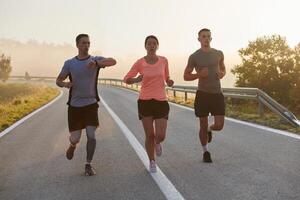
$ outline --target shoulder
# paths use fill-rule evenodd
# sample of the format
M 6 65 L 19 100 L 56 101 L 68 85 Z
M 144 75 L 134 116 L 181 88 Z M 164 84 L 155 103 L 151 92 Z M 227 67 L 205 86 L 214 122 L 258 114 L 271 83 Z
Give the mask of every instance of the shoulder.
M 136 60 L 133 66 L 136 67 L 137 67 L 141 66 L 144 62 L 144 57 L 141 58 L 138 58 L 140 59 Z
M 135 63 L 138 64 L 140 64 L 144 62 L 145 61 L 144 57 L 140 57 L 142 58 L 137 59 Z
M 190 58 L 194 58 L 200 54 L 198 53 L 202 53 L 201 52 L 199 49 L 195 51 L 188 57 Z
M 76 62 L 76 57 L 72 57 L 74 58 L 67 59 L 64 63 L 64 66 L 67 67 L 71 65 L 75 60 Z
M 212 48 L 213 52 L 219 55 L 223 56 L 223 52 L 220 50 Z
M 102 60 L 106 58 L 102 56 L 101 56 L 91 56 L 91 59 L 94 60 Z
M 158 56 L 159 59 L 164 62 L 168 62 L 168 59 L 166 57 L 162 56 Z

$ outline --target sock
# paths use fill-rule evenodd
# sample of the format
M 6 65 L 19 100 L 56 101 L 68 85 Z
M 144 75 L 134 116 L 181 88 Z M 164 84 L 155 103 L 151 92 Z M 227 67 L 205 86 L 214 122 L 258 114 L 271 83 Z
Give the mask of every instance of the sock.
M 210 125 L 207 130 L 209 133 L 211 130 Z
M 208 151 L 208 145 L 204 145 L 203 147 L 202 145 L 203 151 L 204 152 Z

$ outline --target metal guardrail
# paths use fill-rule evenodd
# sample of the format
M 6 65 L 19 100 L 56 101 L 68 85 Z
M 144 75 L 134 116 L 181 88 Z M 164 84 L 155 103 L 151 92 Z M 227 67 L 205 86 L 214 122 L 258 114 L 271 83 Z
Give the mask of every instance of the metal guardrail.
M 256 88 L 222 88 L 223 93 L 225 97 L 235 98 L 237 99 L 256 100 L 259 105 L 259 113 L 262 117 L 264 113 L 264 106 L 269 108 L 272 111 L 277 114 L 283 119 L 287 122 L 296 127 L 300 127 L 300 122 L 295 115 L 286 108 L 280 104 L 260 89 Z M 169 91 L 173 92 L 173 96 L 176 97 L 179 92 L 183 93 L 185 102 L 188 100 L 188 94 L 195 94 L 198 88 L 194 86 L 184 86 L 176 85 L 172 87 L 166 87 L 166 91 L 169 92 Z M 133 84 L 129 85 L 125 83 L 120 79 L 107 79 L 101 78 L 97 80 L 103 84 L 114 85 L 133 89 L 138 90 L 140 89 L 140 84 Z M 48 80 L 52 81 L 56 79 L 56 77 L 46 77 L 32 76 L 29 80 L 36 81 L 48 81 Z M 11 76 L 10 79 L 18 79 L 25 80 L 25 76 Z

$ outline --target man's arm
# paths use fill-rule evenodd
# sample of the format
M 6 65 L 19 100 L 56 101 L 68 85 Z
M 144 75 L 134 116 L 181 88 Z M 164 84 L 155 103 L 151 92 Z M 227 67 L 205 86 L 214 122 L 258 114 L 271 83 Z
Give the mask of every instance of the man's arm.
M 222 57 L 219 63 L 219 70 L 218 75 L 219 79 L 222 79 L 226 74 L 226 68 L 224 62 L 224 56 L 222 52 Z
M 67 82 L 63 81 L 67 78 L 67 75 L 61 75 L 61 74 L 57 77 L 56 81 L 56 85 L 60 87 L 62 87 L 71 88 L 72 86 L 72 82 Z
M 117 62 L 116 61 L 114 58 L 107 58 L 100 60 L 96 60 L 96 65 L 97 65 L 101 67 L 107 67 L 111 66 L 116 65 Z
M 191 81 L 195 80 L 199 78 L 199 76 L 196 72 L 196 74 L 191 73 L 193 72 L 193 69 L 188 67 L 186 67 L 184 73 L 184 80 L 187 81 Z
M 198 79 L 199 77 L 198 73 L 194 74 L 192 73 L 196 66 L 195 62 L 192 55 L 191 55 L 188 60 L 188 62 L 184 72 L 184 76 L 183 76 L 185 81 L 192 81 Z
M 65 80 L 68 76 L 70 73 L 69 68 L 68 61 L 66 61 L 63 66 L 61 71 L 58 76 L 56 80 L 56 85 L 60 87 L 72 88 L 70 87 L 72 87 L 72 83 L 70 82 L 65 82 Z
M 98 67 L 103 68 L 115 65 L 117 63 L 115 59 L 113 58 L 105 58 L 99 59 L 99 58 L 95 60 L 91 60 L 87 65 L 87 67 L 93 68 L 94 67 Z

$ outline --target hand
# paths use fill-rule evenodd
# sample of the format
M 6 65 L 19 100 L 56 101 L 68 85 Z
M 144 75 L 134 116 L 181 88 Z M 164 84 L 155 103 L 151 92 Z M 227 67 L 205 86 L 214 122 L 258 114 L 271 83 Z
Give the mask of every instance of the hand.
M 64 82 L 64 86 L 62 87 L 71 88 L 73 86 L 72 82 Z
M 209 68 L 205 67 L 203 68 L 198 71 L 197 72 L 197 73 L 200 79 L 201 78 L 206 78 L 208 75 L 208 69 Z
M 92 60 L 87 64 L 88 69 L 89 68 L 93 68 L 97 66 L 97 65 L 96 61 Z
M 166 82 L 168 86 L 168 87 L 172 87 L 174 85 L 174 81 L 170 79 L 169 78 Z
M 136 77 L 134 82 L 137 83 L 141 82 L 143 79 L 143 75 L 139 75 L 137 78 Z
M 222 79 L 225 75 L 225 73 L 221 71 L 218 71 L 217 73 L 217 77 L 220 79 Z

